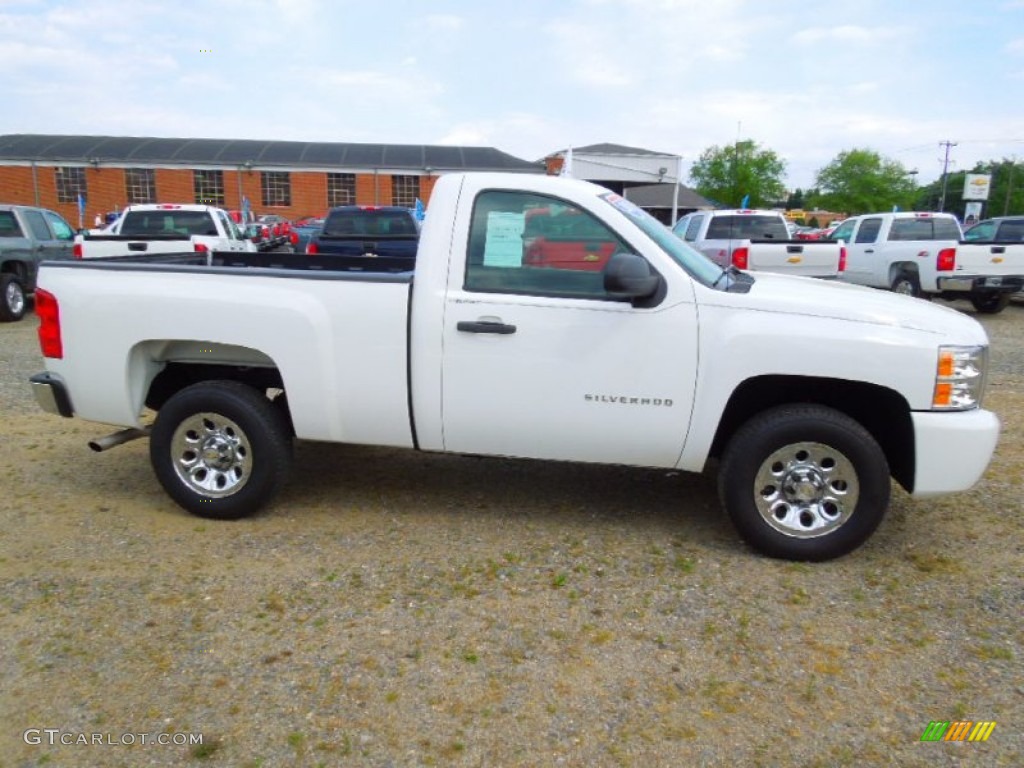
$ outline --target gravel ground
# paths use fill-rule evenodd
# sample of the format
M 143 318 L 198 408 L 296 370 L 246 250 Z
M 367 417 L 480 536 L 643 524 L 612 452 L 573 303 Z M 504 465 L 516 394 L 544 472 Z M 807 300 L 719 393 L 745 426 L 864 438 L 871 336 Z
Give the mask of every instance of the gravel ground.
M 980 317 L 993 340 L 993 371 L 987 404 L 1004 420 L 1000 447 L 984 480 L 970 493 L 924 502 L 895 489 L 891 513 L 870 542 L 841 561 L 812 565 L 771 561 L 746 550 L 719 511 L 712 478 L 667 472 L 463 458 L 344 446 L 299 444 L 293 480 L 267 512 L 252 519 L 223 524 L 190 517 L 166 498 L 151 472 L 144 440 L 98 455 L 85 445 L 106 428 L 40 413 L 24 381 L 41 368 L 32 319 L 0 327 L 0 402 L 5 416 L 0 454 L 6 481 L 0 504 L 0 766 L 335 766 L 865 766 L 1024 766 L 1022 471 L 1024 456 L 1024 306 L 1017 304 L 995 317 Z M 920 736 L 931 720 L 997 721 L 987 743 L 921 743 Z M 161 734 L 175 741 L 202 736 L 202 745 L 140 743 Z

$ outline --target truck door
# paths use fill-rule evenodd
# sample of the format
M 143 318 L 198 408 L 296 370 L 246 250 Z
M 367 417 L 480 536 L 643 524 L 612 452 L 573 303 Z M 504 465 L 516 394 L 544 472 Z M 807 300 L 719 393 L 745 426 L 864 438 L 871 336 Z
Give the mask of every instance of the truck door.
M 697 363 L 696 305 L 677 285 L 651 307 L 637 307 L 606 294 L 602 272 L 593 270 L 587 261 L 538 262 L 530 259 L 530 246 L 536 247 L 526 222 L 540 216 L 546 217 L 545 230 L 584 232 L 585 242 L 614 243 L 616 250 L 634 250 L 600 218 L 569 203 L 533 192 L 486 190 L 477 195 L 471 211 L 460 209 L 460 216 L 468 216 L 468 246 L 454 241 L 452 248 L 467 247 L 465 269 L 450 269 L 443 321 L 442 396 L 444 449 L 452 452 L 672 467 L 679 457 L 689 423 Z
M 875 274 L 882 259 L 882 255 L 878 249 L 878 237 L 882 222 L 881 217 L 866 217 L 845 222 L 834 231 L 829 240 L 842 240 L 847 243 L 847 262 L 843 280 L 863 285 L 877 285 Z M 883 287 L 889 287 L 886 282 Z
M 66 259 L 71 257 L 74 235 L 74 231 L 68 223 L 59 215 L 51 211 L 43 210 L 42 214 L 53 237 L 44 248 L 48 258 L 59 259 Z

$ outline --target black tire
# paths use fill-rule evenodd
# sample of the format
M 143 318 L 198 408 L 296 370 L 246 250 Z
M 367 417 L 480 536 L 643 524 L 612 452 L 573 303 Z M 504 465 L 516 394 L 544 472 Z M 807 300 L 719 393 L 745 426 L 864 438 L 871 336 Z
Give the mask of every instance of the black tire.
M 810 404 L 780 406 L 753 417 L 733 435 L 722 458 L 718 480 L 719 497 L 740 535 L 754 548 L 771 557 L 804 561 L 820 561 L 839 557 L 857 548 L 874 532 L 888 509 L 891 483 L 885 455 L 870 433 L 853 419 L 831 408 Z
M 911 296 L 917 298 L 923 298 L 924 296 L 917 273 L 907 270 L 902 270 L 896 274 L 892 284 L 891 289 L 894 293 Z
M 17 275 L 6 273 L 0 276 L 0 321 L 9 322 L 18 321 L 22 319 L 26 311 L 27 303 L 24 287 Z
M 977 313 L 984 314 L 996 314 L 1001 312 L 1009 305 L 1011 297 L 1011 293 L 990 293 L 986 294 L 971 295 L 970 300 Z
M 174 501 L 191 513 L 201 517 L 225 520 L 242 518 L 253 514 L 266 504 L 286 481 L 291 467 L 291 439 L 288 427 L 280 412 L 263 394 L 239 382 L 227 381 L 208 381 L 191 385 L 169 398 L 159 411 L 151 433 L 150 459 L 158 480 Z

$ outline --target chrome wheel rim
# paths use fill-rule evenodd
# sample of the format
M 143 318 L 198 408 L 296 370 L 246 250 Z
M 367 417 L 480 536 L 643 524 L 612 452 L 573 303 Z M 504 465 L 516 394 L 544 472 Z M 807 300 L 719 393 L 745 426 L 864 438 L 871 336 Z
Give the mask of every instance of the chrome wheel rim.
M 832 533 L 850 519 L 859 498 L 859 481 L 853 464 L 843 453 L 830 446 L 813 442 L 802 442 L 785 446 L 772 453 L 761 465 L 756 475 L 753 489 L 756 506 L 763 519 L 776 531 L 797 538 L 812 538 Z
M 250 443 L 245 433 L 234 421 L 217 413 L 205 412 L 196 414 L 181 422 L 175 431 L 171 443 L 172 460 L 176 474 L 189 489 L 198 494 L 214 498 L 226 497 L 241 490 L 250 479 L 252 463 Z
M 19 314 L 23 311 L 25 304 L 25 297 L 23 292 L 18 284 L 14 282 L 9 282 L 6 288 L 5 295 L 6 303 L 10 311 L 15 314 Z
M 910 281 L 903 279 L 897 281 L 893 290 L 898 294 L 912 296 L 914 295 L 914 288 Z

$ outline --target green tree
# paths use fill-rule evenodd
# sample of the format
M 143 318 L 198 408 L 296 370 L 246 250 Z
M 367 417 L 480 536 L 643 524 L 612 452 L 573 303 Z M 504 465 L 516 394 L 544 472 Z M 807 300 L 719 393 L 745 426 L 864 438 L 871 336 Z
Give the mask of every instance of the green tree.
M 817 207 L 833 211 L 840 211 L 850 215 L 865 213 L 890 211 L 895 205 L 903 209 L 913 208 L 916 198 L 916 185 L 912 176 L 903 165 L 895 161 L 884 158 L 876 152 L 866 149 L 854 149 L 841 152 L 826 166 L 818 171 L 816 178 L 817 193 L 812 203 Z
M 785 207 L 787 211 L 795 209 L 802 210 L 804 207 L 804 192 L 798 187 L 794 192 L 790 193 L 787 199 Z
M 782 181 L 785 171 L 785 163 L 771 150 L 761 149 L 753 140 L 745 140 L 723 147 L 714 146 L 704 150 L 700 157 L 691 167 L 689 176 L 691 183 L 700 194 L 722 205 L 739 207 L 744 198 L 748 197 L 748 207 L 762 207 L 770 202 L 785 199 L 785 189 Z
M 992 175 L 988 200 L 983 202 L 982 215 L 986 218 L 994 216 L 1024 214 L 1024 162 L 1004 158 L 978 163 L 969 171 L 958 171 L 947 174 L 944 210 L 963 218 L 965 211 L 965 202 L 963 198 L 963 190 L 967 173 Z M 922 210 L 938 210 L 942 195 L 942 177 L 919 189 L 916 205 Z

